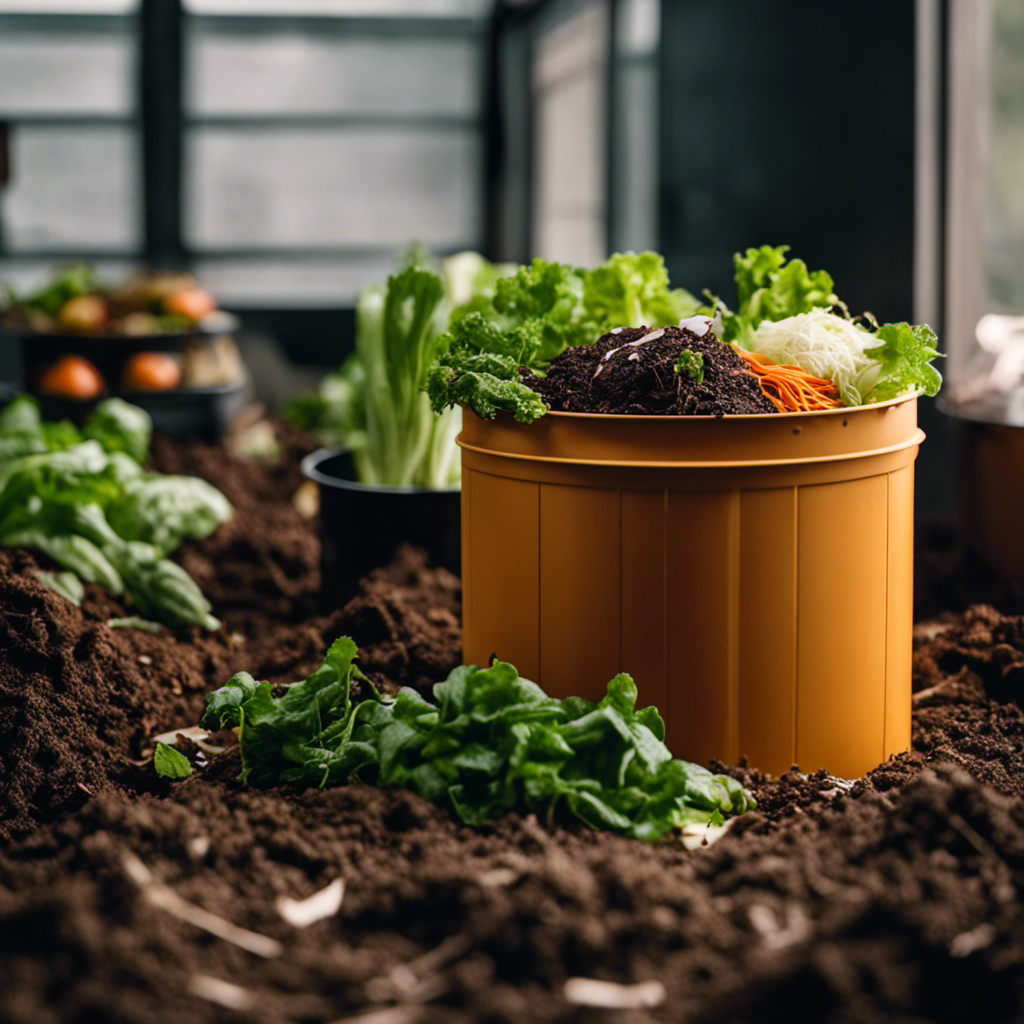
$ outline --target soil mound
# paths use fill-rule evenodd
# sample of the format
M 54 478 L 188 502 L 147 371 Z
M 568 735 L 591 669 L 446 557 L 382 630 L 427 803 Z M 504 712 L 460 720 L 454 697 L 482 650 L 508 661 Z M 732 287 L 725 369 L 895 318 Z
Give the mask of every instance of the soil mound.
M 153 443 L 152 467 L 163 473 L 198 476 L 216 485 L 233 505 L 236 514 L 205 540 L 184 546 L 175 556 L 220 613 L 239 611 L 238 620 L 258 630 L 266 625 L 253 616 L 258 612 L 274 620 L 302 621 L 317 611 L 320 547 L 314 526 L 291 502 L 303 479 L 298 467 L 302 457 L 316 444 L 282 424 L 277 426 L 282 451 L 273 457 L 235 458 L 228 456 L 223 446 L 209 445 L 196 440 L 178 442 L 159 436 Z
M 41 585 L 35 575 L 37 561 L 27 552 L 0 550 L 0 845 L 67 816 L 104 788 L 147 789 L 156 785 L 149 761 L 155 734 L 197 723 L 208 692 L 242 669 L 278 684 L 303 678 L 319 665 L 329 644 L 340 635 L 351 634 L 361 646 L 361 667 L 378 681 L 426 688 L 449 673 L 461 660 L 460 585 L 447 571 L 428 569 L 422 553 L 403 548 L 393 563 L 361 582 L 349 603 L 334 615 L 308 617 L 299 627 L 271 609 L 291 606 L 288 594 L 307 595 L 312 606 L 317 593 L 319 545 L 314 522 L 299 515 L 290 503 L 297 477 L 273 459 L 237 459 L 199 442 L 176 445 L 158 439 L 155 458 L 162 470 L 203 476 L 226 493 L 235 506 L 235 517 L 203 542 L 183 545 L 179 558 L 211 598 L 225 628 L 211 634 L 197 628 L 181 632 L 110 628 L 105 623 L 130 611 L 99 588 L 89 585 L 80 609 Z
M 422 552 L 406 546 L 398 550 L 391 565 L 373 572 L 359 584 L 357 594 L 340 610 L 327 618 L 320 631 L 324 649 L 338 636 L 349 635 L 360 645 L 359 667 L 377 683 L 384 687 L 411 686 L 428 695 L 434 683 L 444 679 L 461 661 L 461 584 L 448 570 L 428 568 Z
M 523 378 L 555 411 L 644 415 L 709 415 L 775 413 L 775 408 L 733 347 L 720 343 L 712 332 L 699 336 L 689 329 L 668 327 L 654 331 L 643 327 L 619 329 L 600 338 L 595 344 L 569 347 L 553 360 L 543 379 L 527 373 Z M 675 364 L 684 348 L 700 356 L 700 370 L 676 372 Z
M 1024 810 L 952 765 L 917 774 L 893 792 L 843 793 L 818 814 L 794 814 L 777 824 L 756 813 L 744 818 L 714 847 L 689 852 L 675 838 L 649 846 L 581 828 L 572 832 L 514 817 L 470 830 L 414 795 L 359 786 L 297 794 L 253 792 L 196 777 L 174 788 L 168 800 L 103 793 L 65 823 L 42 831 L 0 859 L 0 1018 L 19 1024 L 98 1019 L 114 1023 L 204 1024 L 229 1020 L 329 1022 L 376 1009 L 401 1022 L 519 1024 L 608 1019 L 605 1011 L 580 1007 L 568 999 L 569 978 L 664 986 L 660 1006 L 615 1013 L 622 1021 L 680 1020 L 951 1021 L 1019 1019 L 1024 977 L 1024 926 L 1019 911 L 1024 865 Z M 181 899 L 280 944 L 280 954 L 263 960 L 169 912 L 138 880 L 137 861 Z M 279 898 L 304 899 L 339 878 L 346 884 L 340 911 L 302 930 L 282 919 Z
M 113 630 L 102 620 L 91 619 L 71 603 L 41 585 L 34 575 L 35 561 L 24 552 L 0 552 L 0 841 L 24 834 L 39 823 L 57 819 L 83 804 L 92 794 L 129 771 L 160 722 L 181 723 L 205 686 L 204 671 L 220 667 L 211 647 L 162 641 L 159 636 L 140 630 Z

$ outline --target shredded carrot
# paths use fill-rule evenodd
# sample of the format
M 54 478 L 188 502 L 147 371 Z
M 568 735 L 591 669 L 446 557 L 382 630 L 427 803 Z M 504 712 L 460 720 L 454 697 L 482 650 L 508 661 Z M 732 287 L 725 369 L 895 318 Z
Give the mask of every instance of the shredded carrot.
M 834 408 L 842 405 L 838 389 L 831 381 L 811 375 L 798 366 L 776 364 L 760 353 L 750 352 L 737 348 L 736 350 L 746 364 L 748 371 L 757 377 L 763 394 L 771 401 L 779 412 L 810 411 Z

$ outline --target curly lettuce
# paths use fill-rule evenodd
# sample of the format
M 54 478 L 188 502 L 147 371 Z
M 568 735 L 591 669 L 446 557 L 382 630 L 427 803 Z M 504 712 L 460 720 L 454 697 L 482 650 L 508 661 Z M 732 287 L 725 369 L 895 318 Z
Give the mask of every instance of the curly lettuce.
M 501 410 L 510 411 L 519 422 L 528 423 L 547 412 L 545 406 L 519 378 L 520 367 L 542 374 L 549 362 L 569 346 L 592 343 L 616 326 L 668 326 L 695 312 L 697 300 L 685 290 L 671 288 L 662 256 L 653 252 L 614 254 L 599 267 L 589 270 L 538 258 L 512 275 L 497 280 L 489 307 L 475 310 L 453 325 L 445 340 L 445 349 L 428 376 L 427 388 L 435 413 L 460 405 L 487 419 Z M 498 371 L 488 367 L 484 356 L 497 355 L 518 360 L 513 368 L 502 362 Z
M 828 308 L 838 302 L 830 275 L 823 270 L 810 272 L 803 260 L 785 258 L 790 247 L 786 245 L 772 247 L 767 245 L 734 254 L 734 259 L 738 306 L 734 313 L 718 297 L 710 296 L 712 314 L 717 307 L 722 319 L 721 339 L 749 350 L 752 334 L 763 320 L 778 321 L 819 308 Z
M 876 362 L 874 366 L 858 381 L 864 402 L 879 402 L 894 398 L 907 391 L 920 389 L 930 396 L 936 395 L 941 388 L 942 376 L 930 361 L 942 355 L 938 350 L 938 338 L 929 326 L 901 322 L 882 325 L 874 336 L 881 344 L 866 349 L 864 355 Z

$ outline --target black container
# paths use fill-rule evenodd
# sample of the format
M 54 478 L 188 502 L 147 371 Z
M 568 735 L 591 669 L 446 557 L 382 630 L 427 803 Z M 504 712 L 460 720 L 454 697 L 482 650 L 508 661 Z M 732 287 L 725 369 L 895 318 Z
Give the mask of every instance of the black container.
M 38 332 L 18 326 L 0 323 L 0 342 L 14 349 L 20 365 L 20 377 L 28 391 L 34 392 L 37 379 L 46 368 L 63 356 L 70 354 L 78 355 L 90 361 L 110 384 L 120 379 L 125 363 L 133 355 L 140 352 L 180 352 L 198 340 L 211 341 L 220 335 L 237 333 L 240 323 L 237 316 L 218 310 L 187 330 L 140 335 L 90 334 L 64 334 L 57 332 Z
M 321 449 L 306 457 L 301 464 L 304 475 L 318 485 L 322 544 L 322 596 L 327 607 L 338 608 L 354 594 L 356 582 L 371 570 L 388 564 L 401 544 L 408 543 L 426 550 L 429 564 L 459 573 L 461 564 L 461 492 L 459 487 L 436 489 L 365 484 L 357 481 L 352 460 L 347 453 Z
M 236 316 L 219 310 L 189 330 L 148 335 L 79 335 L 37 332 L 0 324 L 0 342 L 11 350 L 23 388 L 38 398 L 44 419 L 68 419 L 81 426 L 101 399 L 79 400 L 43 394 L 36 387 L 39 376 L 63 355 L 74 354 L 88 359 L 108 382 L 119 381 L 128 358 L 139 352 L 154 351 L 171 353 L 184 351 L 187 346 L 203 340 L 210 342 L 222 335 L 234 333 L 240 325 Z M 163 391 L 129 391 L 111 386 L 109 393 L 147 410 L 153 420 L 155 430 L 177 437 L 195 437 L 213 444 L 223 437 L 231 420 L 251 401 L 251 383 L 246 379 L 232 384 L 176 388 Z
M 145 410 L 151 417 L 155 431 L 178 437 L 194 437 L 209 443 L 215 443 L 224 437 L 230 422 L 251 402 L 251 386 L 247 380 L 237 384 L 153 391 L 119 392 L 118 397 Z M 69 419 L 78 426 L 82 425 L 102 398 L 94 401 L 84 401 L 37 394 L 43 419 Z

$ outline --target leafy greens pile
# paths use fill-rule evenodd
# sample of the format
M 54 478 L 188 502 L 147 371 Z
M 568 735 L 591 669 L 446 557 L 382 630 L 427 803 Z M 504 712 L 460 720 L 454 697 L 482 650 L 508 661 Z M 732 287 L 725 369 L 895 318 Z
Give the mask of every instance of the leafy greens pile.
M 81 431 L 68 421 L 42 422 L 36 400 L 23 394 L 0 411 L 0 546 L 32 548 L 42 552 L 82 580 L 101 585 L 115 595 L 127 592 L 139 613 L 176 628 L 197 624 L 213 630 L 219 626 L 201 592 L 186 572 L 166 557 L 184 540 L 204 538 L 233 513 L 222 493 L 200 479 L 143 472 L 141 464 L 147 456 L 152 427 L 147 413 L 114 397 L 100 403 Z M 72 600 L 79 589 L 52 574 L 41 579 L 58 583 L 53 589 Z
M 844 304 L 834 295 L 832 278 L 823 270 L 810 272 L 803 260 L 786 258 L 787 246 L 764 246 L 734 255 L 738 307 L 734 313 L 717 296 L 710 296 L 709 312 L 721 315 L 722 340 L 765 355 L 775 363 L 795 365 L 836 385 L 846 406 L 889 400 L 911 389 L 920 389 L 930 396 L 938 392 L 943 378 L 930 362 L 939 356 L 937 337 L 929 326 L 899 322 L 879 326 L 868 316 L 870 331 L 851 320 Z
M 474 309 L 487 306 L 497 278 L 515 267 L 491 264 L 477 253 L 465 252 L 446 258 L 436 270 L 423 250 L 414 247 L 401 270 L 389 278 L 386 287 L 371 285 L 359 294 L 356 313 L 356 349 L 336 372 L 324 378 L 318 393 L 290 402 L 284 413 L 293 423 L 319 436 L 327 444 L 346 448 L 351 454 L 360 480 L 366 483 L 443 488 L 458 481 L 459 467 L 454 439 L 462 421 L 458 408 L 435 416 L 424 390 L 428 370 L 447 345 L 443 335 L 451 321 Z
M 655 707 L 635 709 L 637 690 L 630 676 L 621 673 L 608 683 L 607 696 L 597 705 L 580 698 L 552 699 L 508 663 L 496 662 L 490 667 L 462 666 L 433 688 L 433 703 L 406 687 L 393 698 L 377 693 L 354 664 L 357 648 L 351 639 L 343 636 L 330 647 L 322 666 L 275 698 L 270 685 L 242 672 L 208 696 L 202 726 L 214 729 L 238 725 L 244 782 L 261 788 L 283 783 L 321 787 L 341 784 L 355 774 L 385 787 L 404 787 L 449 808 L 463 821 L 472 825 L 511 811 L 552 816 L 564 810 L 591 826 L 650 841 L 689 823 L 721 822 L 725 814 L 742 813 L 755 803 L 737 781 L 673 758 L 663 743 L 664 725 Z M 352 700 L 352 680 L 358 680 L 367 699 Z
M 548 411 L 539 395 L 520 380 L 520 368 L 542 373 L 549 361 L 569 346 L 592 343 L 615 326 L 671 326 L 695 312 L 698 301 L 683 289 L 671 289 L 663 259 L 658 253 L 616 253 L 596 269 L 588 270 L 539 258 L 510 276 L 496 281 L 491 302 L 455 321 L 439 345 L 440 354 L 426 381 L 432 407 L 439 414 L 454 406 L 464 406 L 483 418 L 493 418 L 500 409 L 511 413 L 517 421 L 528 424 Z

